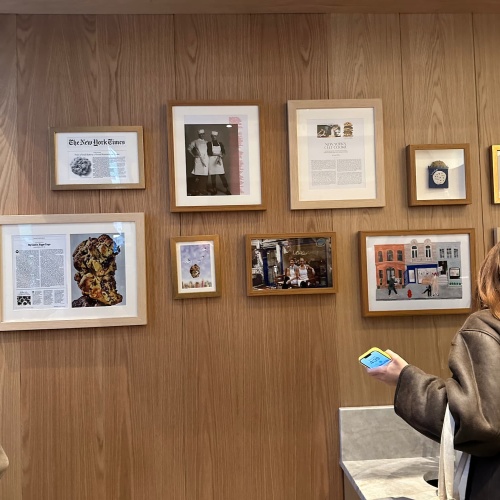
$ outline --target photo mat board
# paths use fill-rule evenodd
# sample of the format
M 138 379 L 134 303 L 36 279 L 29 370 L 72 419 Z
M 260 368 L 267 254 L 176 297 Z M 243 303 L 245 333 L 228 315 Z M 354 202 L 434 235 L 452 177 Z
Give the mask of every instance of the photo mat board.
M 168 106 L 168 131 L 170 186 L 170 208 L 172 212 L 193 211 L 248 210 L 264 210 L 262 191 L 260 136 L 261 132 L 259 103 L 255 101 L 223 101 L 202 103 L 171 102 Z
M 431 144 L 427 145 L 407 145 L 408 193 L 408 206 L 449 205 L 471 204 L 470 157 L 470 144 Z
M 2 293 L 0 325 L 0 331 L 138 325 L 147 323 L 145 250 L 144 241 L 144 215 L 140 213 L 119 214 L 97 214 L 18 216 L 0 216 L 1 246 L 1 272 L 0 281 Z
M 472 312 L 472 291 L 475 278 L 475 229 L 458 229 L 454 230 L 388 231 L 360 232 L 359 236 L 361 265 L 362 316 L 416 315 L 429 314 L 458 314 Z
M 221 295 L 222 291 L 220 260 L 220 247 L 218 235 L 205 235 L 201 236 L 171 237 L 171 250 L 174 296 L 174 299 L 210 297 L 216 297 Z
M 51 183 L 51 190 L 125 189 L 145 189 L 144 166 L 143 126 L 103 126 L 101 127 L 54 127 L 50 129 Z
M 336 234 L 329 232 L 323 233 L 311 233 L 250 235 L 246 235 L 246 254 L 247 296 L 337 293 L 336 244 Z
M 385 207 L 384 150 L 382 104 L 381 99 L 345 99 L 343 100 L 316 100 L 288 101 L 288 117 L 291 209 L 351 208 L 356 207 Z

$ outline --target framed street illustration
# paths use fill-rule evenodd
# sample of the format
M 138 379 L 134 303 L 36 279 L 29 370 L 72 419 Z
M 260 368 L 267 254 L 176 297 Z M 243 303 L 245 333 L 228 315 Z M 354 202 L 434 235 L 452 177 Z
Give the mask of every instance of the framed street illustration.
M 262 191 L 260 135 L 260 113 L 258 101 L 223 101 L 205 103 L 171 102 L 168 106 L 168 139 L 170 186 L 170 209 L 174 212 L 245 210 L 264 210 Z
M 51 190 L 123 189 L 145 189 L 144 169 L 143 128 L 139 126 L 107 126 L 105 127 L 56 127 L 50 129 L 51 181 Z
M 250 235 L 246 235 L 246 256 L 247 296 L 311 294 L 332 294 L 337 292 L 336 243 L 336 234 L 329 232 L 323 233 L 309 233 Z
M 171 251 L 174 299 L 212 297 L 220 296 L 222 291 L 219 243 L 219 235 L 207 235 L 203 236 L 171 237 Z
M 291 209 L 314 209 L 366 207 L 380 207 L 385 205 L 384 156 L 382 101 L 378 99 L 347 99 L 343 100 L 312 100 L 288 101 L 288 119 Z
M 0 331 L 140 325 L 147 323 L 146 296 L 146 276 L 144 234 L 144 214 L 140 213 L 117 214 L 39 215 L 0 216 L 1 248 L 1 302 Z
M 408 206 L 445 205 L 462 205 L 471 203 L 470 166 L 470 149 L 469 144 L 432 144 L 428 145 L 407 145 L 408 193 Z
M 360 232 L 361 286 L 362 312 L 363 316 L 453 314 L 471 313 L 472 308 L 472 292 L 475 275 L 475 229 L 448 229 L 450 230 L 390 231 Z

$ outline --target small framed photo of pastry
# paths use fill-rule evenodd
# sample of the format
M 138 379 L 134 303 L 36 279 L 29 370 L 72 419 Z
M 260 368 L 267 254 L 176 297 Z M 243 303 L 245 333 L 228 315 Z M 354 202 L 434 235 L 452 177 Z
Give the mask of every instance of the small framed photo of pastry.
M 219 235 L 205 235 L 201 236 L 171 237 L 171 252 L 173 284 L 173 299 L 216 297 L 221 295 L 222 288 L 219 243 Z
M 246 256 L 247 296 L 311 294 L 334 294 L 337 290 L 337 269 L 336 234 L 331 232 L 317 233 L 270 234 L 252 234 L 246 236 Z
M 260 107 L 258 101 L 220 101 L 216 102 L 169 102 L 167 111 L 170 202 L 170 211 L 177 212 L 265 210 L 263 199 L 261 173 Z
M 127 189 L 145 189 L 144 168 L 143 132 L 142 126 L 102 126 L 100 127 L 54 127 L 50 129 L 51 183 L 51 190 Z
M 449 205 L 462 205 L 471 203 L 470 166 L 470 149 L 469 144 L 428 144 L 424 145 L 407 145 L 408 196 L 408 206 Z
M 1 254 L 1 300 L 0 331 L 142 325 L 147 323 L 145 251 L 144 234 L 144 214 L 140 213 L 116 214 L 38 215 L 0 216 Z

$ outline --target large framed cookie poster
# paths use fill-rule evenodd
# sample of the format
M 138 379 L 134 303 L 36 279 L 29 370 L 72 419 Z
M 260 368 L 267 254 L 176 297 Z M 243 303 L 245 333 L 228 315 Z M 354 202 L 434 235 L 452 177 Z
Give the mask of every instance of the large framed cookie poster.
M 143 133 L 143 126 L 101 126 L 99 127 L 54 127 L 50 129 L 51 183 L 51 190 L 127 189 L 145 189 L 144 166 Z
M 144 213 L 126 213 L 122 214 L 32 215 L 0 216 L 1 251 L 0 274 L 1 299 L 0 331 L 144 325 L 147 321 Z

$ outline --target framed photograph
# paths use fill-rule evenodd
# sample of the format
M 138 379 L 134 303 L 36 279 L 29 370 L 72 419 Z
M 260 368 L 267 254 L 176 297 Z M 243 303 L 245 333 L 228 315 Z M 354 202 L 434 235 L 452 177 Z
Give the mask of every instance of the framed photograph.
M 116 214 L 38 215 L 0 216 L 1 248 L 0 283 L 1 291 L 0 331 L 142 325 L 147 323 L 145 250 L 144 241 L 144 214 L 140 213 Z
M 475 278 L 475 236 L 474 229 L 448 230 L 392 231 L 360 232 L 361 284 L 362 314 L 368 316 L 451 314 L 471 313 L 472 309 L 472 291 Z
M 407 145 L 408 193 L 408 206 L 443 205 L 462 205 L 471 203 L 470 166 L 470 151 L 469 144 L 456 144 L 452 145 L 442 144 L 432 144 L 428 145 Z
M 123 189 L 145 189 L 144 168 L 143 128 L 139 126 L 106 126 L 104 127 L 56 127 L 50 129 L 51 181 L 51 190 Z
M 491 145 L 492 163 L 492 169 L 493 191 L 493 204 L 500 204 L 500 194 L 499 171 L 499 163 L 500 149 L 500 145 Z
M 168 106 L 168 138 L 170 185 L 170 207 L 173 212 L 217 211 L 238 210 L 264 210 L 261 175 L 260 126 L 259 102 L 251 101 L 225 102 L 204 103 L 171 102 Z
M 171 253 L 174 295 L 174 299 L 213 297 L 220 296 L 222 287 L 221 282 L 219 239 L 219 235 L 207 235 L 203 236 L 171 237 Z
M 347 99 L 345 100 L 312 100 L 288 101 L 289 156 L 291 209 L 316 209 L 366 207 L 381 207 L 385 205 L 384 167 L 384 150 L 382 104 L 381 99 Z
M 275 295 L 312 294 L 337 293 L 336 242 L 336 234 L 329 232 L 323 233 L 313 233 L 250 235 L 246 235 L 246 258 L 247 292 L 248 296 Z

